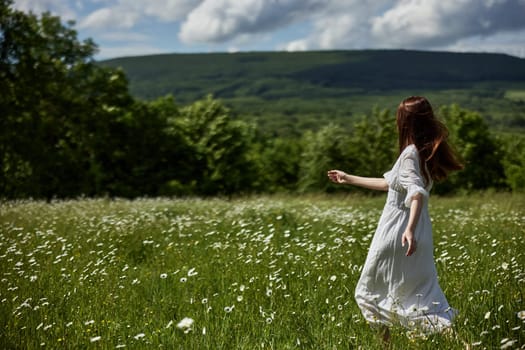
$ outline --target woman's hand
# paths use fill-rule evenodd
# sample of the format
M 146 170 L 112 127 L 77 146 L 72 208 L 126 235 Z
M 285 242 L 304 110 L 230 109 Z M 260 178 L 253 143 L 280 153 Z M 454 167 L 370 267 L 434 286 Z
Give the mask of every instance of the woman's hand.
M 332 170 L 328 171 L 328 176 L 331 181 L 335 183 L 342 184 L 348 183 L 347 182 L 346 178 L 347 174 L 345 172 L 338 170 Z
M 407 249 L 406 256 L 410 256 L 416 251 L 417 245 L 414 235 L 412 231 L 406 230 L 403 234 L 401 239 L 402 241 L 402 247 L 404 247 L 406 242 L 407 244 L 408 242 L 408 247 Z
M 330 170 L 327 174 L 331 181 L 338 184 L 342 184 L 353 185 L 369 189 L 375 190 L 388 191 L 388 184 L 384 178 L 376 178 L 362 177 L 354 175 L 351 175 L 339 170 Z

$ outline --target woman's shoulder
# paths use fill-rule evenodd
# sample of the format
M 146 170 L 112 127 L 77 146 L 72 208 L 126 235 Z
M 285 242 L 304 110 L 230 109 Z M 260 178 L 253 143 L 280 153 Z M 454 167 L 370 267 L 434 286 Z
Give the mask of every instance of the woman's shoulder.
M 417 148 L 415 144 L 410 144 L 404 148 L 402 152 L 403 153 L 408 152 L 406 153 L 410 153 L 417 152 Z
M 419 155 L 417 148 L 414 144 L 409 144 L 411 145 L 406 146 L 401 153 L 402 158 L 411 157 L 418 157 Z

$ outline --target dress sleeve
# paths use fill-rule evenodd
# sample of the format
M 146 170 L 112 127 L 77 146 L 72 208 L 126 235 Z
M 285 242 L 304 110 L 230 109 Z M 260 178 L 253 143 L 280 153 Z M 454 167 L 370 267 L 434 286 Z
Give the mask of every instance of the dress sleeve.
M 394 182 L 394 175 L 392 170 L 389 171 L 383 174 L 383 176 L 387 183 L 389 187 L 392 187 Z
M 407 192 L 405 199 L 405 206 L 409 207 L 414 196 L 419 193 L 423 195 L 423 197 L 428 198 L 429 194 L 425 187 L 425 180 L 420 170 L 419 157 L 417 150 L 414 146 L 408 146 L 411 148 L 404 151 L 402 155 L 399 172 L 399 181 L 401 185 Z

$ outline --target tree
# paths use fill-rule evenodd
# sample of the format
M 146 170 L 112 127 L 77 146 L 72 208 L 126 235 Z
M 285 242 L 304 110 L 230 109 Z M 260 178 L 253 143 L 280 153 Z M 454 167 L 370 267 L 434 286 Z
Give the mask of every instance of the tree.
M 502 140 L 505 149 L 503 161 L 506 183 L 513 191 L 525 191 L 525 137 L 522 135 L 506 135 Z
M 55 196 L 59 197 L 98 193 L 103 182 L 100 160 L 108 149 L 105 141 L 111 139 L 111 126 L 133 102 L 128 92 L 127 81 L 122 73 L 113 69 L 99 67 L 92 58 L 97 49 L 91 40 L 79 41 L 72 22 L 62 26 L 59 18 L 46 13 L 39 17 L 12 9 L 12 1 L 3 1 L 0 5 L 0 108 L 3 114 L 0 129 L 0 157 L 2 164 L 0 171 L 0 192 L 7 197 L 33 196 L 49 198 Z
M 183 180 L 185 185 L 191 185 L 197 193 L 206 195 L 223 194 L 227 195 L 239 192 L 251 190 L 254 179 L 255 165 L 249 156 L 253 141 L 254 128 L 246 123 L 232 118 L 229 110 L 211 96 L 207 96 L 205 99 L 197 101 L 190 105 L 180 110 L 180 117 L 170 119 L 171 129 L 180 131 L 185 144 L 189 146 L 193 153 L 193 162 L 189 178 Z
M 352 136 L 348 147 L 352 155 L 351 158 L 355 160 L 355 164 L 351 164 L 352 171 L 361 176 L 381 177 L 384 172 L 390 169 L 398 153 L 396 128 L 395 119 L 392 115 L 389 110 L 381 110 L 374 108 L 371 113 L 362 117 L 360 121 L 356 122 L 353 126 Z
M 388 110 L 375 109 L 369 114 L 364 116 L 354 124 L 351 132 L 337 125 L 331 124 L 323 128 L 316 133 L 308 132 L 303 136 L 304 150 L 302 158 L 299 185 L 300 191 L 318 190 L 333 191 L 335 187 L 327 181 L 326 173 L 328 169 L 338 168 L 362 176 L 380 177 L 392 164 L 397 153 L 395 145 L 396 145 L 395 121 Z
M 450 139 L 451 143 L 457 150 L 465 165 L 465 169 L 459 172 L 453 173 L 446 182 L 436 188 L 439 193 L 449 192 L 455 189 L 475 190 L 484 189 L 491 187 L 496 188 L 506 185 L 504 181 L 505 176 L 502 163 L 503 157 L 503 152 L 500 146 L 490 132 L 488 127 L 481 116 L 475 112 L 463 109 L 456 105 L 442 107 L 439 113 L 443 118 L 450 132 Z
M 256 161 L 260 166 L 257 177 L 260 180 L 258 185 L 260 190 L 266 192 L 296 191 L 300 172 L 300 160 L 303 147 L 300 139 L 296 138 L 279 138 L 268 138 L 260 144 L 257 153 Z
M 148 148 L 151 151 L 149 157 L 156 160 L 152 173 L 156 178 L 151 180 L 159 186 L 157 194 L 162 195 L 188 195 L 193 194 L 196 190 L 196 183 L 193 177 L 196 159 L 192 145 L 188 144 L 187 139 L 186 130 L 183 130 L 181 122 L 182 118 L 180 108 L 176 105 L 173 96 L 167 96 L 150 102 L 149 106 L 152 110 L 152 118 L 157 118 L 162 121 L 156 128 L 152 129 L 151 135 L 160 142 L 155 146 Z
M 334 124 L 329 124 L 316 132 L 308 131 L 303 135 L 303 153 L 301 157 L 300 168 L 300 173 L 298 187 L 300 192 L 319 191 L 333 191 L 335 188 L 328 180 L 326 175 L 328 170 L 336 168 L 344 168 L 350 161 L 347 149 L 349 142 L 347 134 L 343 128 Z
M 166 185 L 177 172 L 177 169 L 185 169 L 179 165 L 189 157 L 184 151 L 187 147 L 180 143 L 181 136 L 168 131 L 168 120 L 178 115 L 178 109 L 171 97 L 166 97 L 150 102 L 135 101 L 129 108 L 118 113 L 109 126 L 109 133 L 111 137 L 103 141 L 101 145 L 106 151 L 100 153 L 100 162 L 104 179 L 102 187 L 104 193 L 114 196 L 135 197 L 147 195 L 152 196 L 163 194 L 176 194 L 166 191 Z

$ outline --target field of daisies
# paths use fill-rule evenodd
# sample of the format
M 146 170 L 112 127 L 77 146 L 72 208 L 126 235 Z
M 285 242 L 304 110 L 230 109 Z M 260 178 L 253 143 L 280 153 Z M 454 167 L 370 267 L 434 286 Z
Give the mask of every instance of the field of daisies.
M 0 201 L 0 349 L 153 349 L 383 349 L 377 333 L 364 321 L 353 298 L 354 289 L 384 202 L 384 197 L 346 196 L 283 196 L 230 199 L 144 199 L 134 200 L 84 199 L 65 201 Z M 391 349 L 525 349 L 525 195 L 487 193 L 453 198 L 431 197 L 430 214 L 433 219 L 435 255 L 440 283 L 451 305 L 459 311 L 452 334 L 427 335 L 401 328 L 392 329 Z

